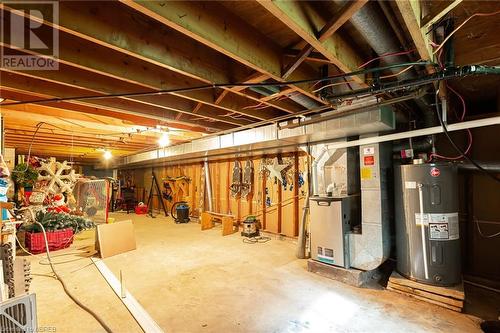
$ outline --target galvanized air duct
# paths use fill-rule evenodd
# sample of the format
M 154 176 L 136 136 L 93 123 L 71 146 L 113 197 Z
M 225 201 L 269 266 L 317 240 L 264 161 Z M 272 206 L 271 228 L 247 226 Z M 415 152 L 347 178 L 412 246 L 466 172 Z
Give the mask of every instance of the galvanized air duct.
M 394 53 L 402 51 L 392 29 L 389 25 L 375 2 L 369 2 L 359 10 L 351 17 L 350 21 L 371 47 L 379 56 L 388 53 Z M 404 56 L 390 56 L 382 59 L 387 65 L 406 62 L 409 60 Z M 406 72 L 400 75 L 400 79 L 408 79 L 416 77 L 412 72 Z M 395 68 L 390 70 L 395 74 L 402 70 L 400 68 Z M 345 4 L 347 1 L 334 1 L 339 4 Z
M 389 53 L 394 53 L 402 51 L 400 44 L 380 9 L 377 3 L 370 1 L 353 15 L 350 20 L 351 24 L 355 27 L 374 51 L 379 56 Z M 422 99 L 415 99 L 420 109 L 424 110 L 424 119 L 426 126 L 432 126 L 436 124 L 436 120 L 433 113 L 428 111 L 428 106 L 431 102 L 426 102 Z M 385 57 L 381 60 L 388 65 L 407 62 L 408 58 L 403 54 L 398 56 L 391 56 Z M 398 76 L 399 79 L 408 79 L 415 78 L 415 73 L 411 71 L 407 71 Z M 396 74 L 404 68 L 392 68 L 392 73 Z M 336 4 L 343 5 L 348 1 L 338 0 L 335 0 Z
M 290 99 L 301 106 L 302 106 L 309 110 L 309 109 L 313 109 L 319 107 L 320 105 L 319 103 L 306 96 L 299 94 L 293 94 L 287 97 Z

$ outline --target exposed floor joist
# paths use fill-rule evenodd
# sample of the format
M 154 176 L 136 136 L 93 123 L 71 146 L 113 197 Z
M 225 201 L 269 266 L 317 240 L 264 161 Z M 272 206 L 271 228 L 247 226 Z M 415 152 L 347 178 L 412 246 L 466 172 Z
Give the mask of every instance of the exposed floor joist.
M 282 60 L 282 53 L 279 47 L 259 32 L 230 14 L 225 7 L 214 4 L 209 4 L 190 2 L 167 2 L 133 1 L 126 0 L 121 2 L 140 12 L 204 44 L 247 66 L 280 82 L 284 81 L 281 76 Z M 298 80 L 306 78 L 312 78 L 318 74 L 303 68 L 295 73 L 289 80 Z M 314 94 L 305 84 L 297 86 L 298 91 L 319 102 L 324 103 L 321 99 Z
M 259 0 L 259 3 L 277 18 L 295 32 L 315 49 L 322 54 L 342 71 L 347 72 L 355 71 L 362 60 L 352 47 L 340 36 L 335 34 L 328 36 L 329 23 L 307 2 L 288 1 L 280 0 L 273 1 L 267 0 Z M 339 23 L 364 5 L 365 1 L 357 1 L 355 5 L 348 10 L 344 16 L 340 15 Z M 324 27 L 328 27 L 322 32 L 325 36 L 323 41 L 319 40 L 316 32 L 321 31 Z M 359 75 L 353 78 L 361 85 L 365 85 L 364 78 Z M 336 24 L 330 22 L 332 28 L 336 28 Z
M 331 18 L 321 29 L 317 35 L 317 39 L 319 43 L 323 43 L 327 40 L 345 23 L 363 6 L 369 1 L 367 0 L 360 0 L 356 1 L 347 2 L 334 17 Z M 286 79 L 290 76 L 292 72 L 296 70 L 299 65 L 305 60 L 314 49 L 313 44 L 309 44 L 303 48 L 292 62 L 284 69 L 282 77 Z

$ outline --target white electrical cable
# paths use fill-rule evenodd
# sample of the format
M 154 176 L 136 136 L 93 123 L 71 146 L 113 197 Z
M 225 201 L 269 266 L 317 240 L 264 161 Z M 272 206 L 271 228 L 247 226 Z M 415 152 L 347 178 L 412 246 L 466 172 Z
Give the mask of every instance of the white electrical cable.
M 494 233 L 496 234 L 487 235 L 483 234 L 483 233 L 479 225 L 479 220 L 474 216 L 473 215 L 473 219 L 475 223 L 479 234 L 484 238 L 494 238 L 500 236 L 500 232 Z
M 57 273 L 51 259 L 48 242 L 46 233 L 45 229 L 41 223 L 35 220 L 34 219 L 34 223 L 38 225 L 41 229 L 43 234 L 46 250 L 47 259 L 53 273 L 55 277 L 61 284 L 64 290 L 69 297 L 79 306 L 84 310 L 94 317 L 99 323 L 108 333 L 112 333 L 112 331 L 102 319 L 98 315 L 85 305 L 78 300 L 67 288 L 64 282 L 61 278 Z
M 423 255 L 424 269 L 425 278 L 427 279 L 429 278 L 428 271 L 427 254 L 427 250 L 425 232 L 424 215 L 423 210 L 424 212 L 423 205 L 423 184 L 419 182 L 418 186 L 419 196 L 420 219 L 421 234 L 422 244 Z

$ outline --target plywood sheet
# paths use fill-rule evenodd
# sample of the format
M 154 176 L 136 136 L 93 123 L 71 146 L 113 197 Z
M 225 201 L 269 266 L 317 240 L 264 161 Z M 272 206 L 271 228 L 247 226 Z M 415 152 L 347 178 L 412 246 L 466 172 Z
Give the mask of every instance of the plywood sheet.
M 96 238 L 96 242 L 101 258 L 105 258 L 136 249 L 136 244 L 134 228 L 133 224 L 131 220 L 127 220 L 110 224 L 102 224 L 97 226 Z

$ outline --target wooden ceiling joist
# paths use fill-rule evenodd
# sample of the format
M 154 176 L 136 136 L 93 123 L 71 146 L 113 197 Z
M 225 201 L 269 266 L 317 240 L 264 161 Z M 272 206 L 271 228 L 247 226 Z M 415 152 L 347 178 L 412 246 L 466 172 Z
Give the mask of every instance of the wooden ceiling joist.
M 83 94 L 74 96 L 81 96 L 97 94 L 117 94 L 131 92 L 148 92 L 151 90 L 115 79 L 100 75 L 62 64 L 59 64 L 59 71 L 54 71 L 40 70 L 18 71 L 14 72 L 24 75 L 40 79 L 46 80 L 53 83 L 65 85 L 73 88 L 84 89 L 88 92 Z M 161 115 L 161 110 L 163 110 L 165 118 L 174 119 L 177 112 L 191 114 L 194 107 L 194 102 L 170 95 L 165 94 L 163 95 L 155 95 L 132 97 L 118 97 L 113 99 L 128 100 L 133 106 L 138 103 L 150 106 L 157 110 Z M 201 112 L 198 112 L 198 116 L 231 124 L 236 126 L 249 124 L 243 120 L 234 121 L 218 116 L 225 112 L 221 110 L 216 110 L 209 107 Z
M 360 0 L 356 1 L 351 1 L 346 3 L 332 19 L 326 23 L 317 35 L 317 39 L 319 43 L 323 43 L 329 38 L 345 23 L 362 7 L 369 1 L 367 0 Z M 314 49 L 313 44 L 309 44 L 303 48 L 292 62 L 286 67 L 282 76 L 284 79 L 288 78 L 291 74 L 310 54 Z
M 63 28 L 60 34 L 60 62 L 139 85 L 150 90 L 156 90 L 179 89 L 202 85 L 208 81 L 196 80 L 191 77 L 187 77 L 147 62 L 135 57 L 116 51 L 101 44 L 78 38 L 65 32 Z M 280 111 L 289 112 L 288 106 L 283 103 L 274 104 L 269 102 L 270 109 L 264 110 L 244 109 L 244 107 L 254 104 L 252 100 L 243 95 L 233 94 L 215 104 L 212 92 L 208 90 L 198 90 L 189 92 L 176 92 L 171 94 L 179 97 L 184 98 L 212 107 L 219 108 L 225 112 L 233 112 L 237 114 L 252 116 L 258 120 L 264 120 L 283 115 Z M 52 28 L 44 26 L 42 31 L 36 33 L 48 35 L 52 34 Z M 36 20 L 35 16 L 29 18 Z
M 145 1 L 135 1 L 123 0 L 124 4 L 209 47 L 279 82 L 284 82 L 281 76 L 282 58 L 281 49 L 264 35 L 230 13 L 224 6 L 214 3 L 208 3 L 189 1 L 173 1 L 169 2 Z M 302 67 L 289 80 L 311 79 L 319 75 L 312 70 Z M 315 95 L 307 85 L 297 85 L 297 90 L 309 97 L 319 102 L 325 102 Z
M 2 75 L 2 86 L 32 93 L 39 93 L 47 96 L 60 97 L 66 97 L 96 95 L 100 94 L 105 95 L 106 93 L 92 89 L 88 87 L 83 88 L 69 83 L 61 83 L 62 72 L 57 73 L 59 81 L 49 79 L 51 71 L 40 71 L 40 76 L 34 76 L 33 71 L 19 72 L 1 70 L 0 74 Z M 144 101 L 139 102 L 134 100 L 129 100 L 122 98 L 108 98 L 104 99 L 98 99 L 88 100 L 84 102 L 78 101 L 71 101 L 74 103 L 96 106 L 102 108 L 111 108 L 113 111 L 130 113 L 135 115 L 153 117 L 159 120 L 170 121 L 174 122 L 175 117 L 177 113 L 170 109 L 149 105 Z M 198 125 L 208 128 L 214 128 L 218 130 L 230 129 L 238 126 L 238 122 L 220 117 L 210 115 L 205 118 L 221 120 L 218 123 L 201 120 L 197 121 Z M 191 110 L 184 113 L 190 114 Z M 71 82 L 71 76 L 67 79 Z M 189 123 L 186 119 L 185 123 Z
M 327 27 L 323 32 L 327 36 L 329 30 L 334 30 L 343 21 L 364 5 L 365 0 L 356 1 L 348 7 L 345 14 L 339 16 L 339 23 L 333 22 L 327 22 L 316 10 L 311 2 L 279 0 L 272 1 L 268 0 L 258 0 L 260 4 L 314 48 L 344 72 L 348 72 L 355 71 L 362 60 L 352 47 L 338 34 L 333 34 L 323 41 L 318 40 L 317 32 Z M 361 85 L 365 85 L 364 78 L 360 76 L 352 78 Z
M 49 113 L 61 111 L 70 113 L 73 111 L 88 115 L 104 116 L 119 119 L 125 122 L 142 126 L 154 127 L 158 125 L 166 125 L 169 123 L 141 116 L 133 115 L 128 113 L 111 111 L 106 109 L 71 103 L 72 102 L 62 101 L 60 102 L 48 102 L 41 104 L 27 104 L 15 106 L 2 106 L 2 109 L 17 108 L 29 109 L 32 112 L 47 109 Z M 50 98 L 45 95 L 26 93 L 16 89 L 13 89 L 2 86 L 0 90 L 0 97 L 13 101 L 27 101 L 37 99 Z M 186 130 L 191 130 L 191 127 L 188 127 L 178 124 Z M 199 130 L 203 131 L 201 128 Z
M 433 60 L 432 50 L 421 27 L 421 15 L 420 2 L 413 0 L 395 0 L 396 5 L 400 12 L 403 19 L 404 23 L 410 34 L 419 55 L 422 60 Z
M 95 6 L 80 3 L 73 5 L 67 2 L 60 4 L 60 16 L 58 25 L 48 21 L 42 22 L 63 32 L 119 52 L 123 54 L 175 72 L 204 83 L 214 83 L 239 82 L 239 78 L 247 76 L 246 72 L 242 72 L 236 64 L 232 64 L 218 53 L 195 42 L 184 38 L 177 32 L 164 29 L 153 29 L 143 18 L 142 20 L 126 11 L 115 8 L 116 4 L 106 3 L 107 10 L 103 9 L 97 10 Z M 210 95 L 202 91 L 178 94 L 184 97 L 215 107 L 224 108 L 230 112 L 241 112 L 241 108 L 248 105 L 248 101 L 243 105 L 242 100 L 246 95 L 239 94 L 217 104 L 213 103 Z M 261 118 L 272 118 L 274 110 L 268 110 L 264 113 L 259 110 L 245 110 L 245 114 L 254 114 Z M 186 82 L 185 76 L 184 79 L 164 82 Z M 131 21 L 138 24 L 134 26 L 127 23 Z M 29 17 L 33 20 L 40 21 L 37 17 Z M 165 44 L 167 38 L 170 42 L 166 47 Z M 85 22 L 97 22 L 90 25 Z M 191 86 L 189 79 L 186 86 Z M 285 111 L 283 105 L 280 110 Z M 7 10 L 11 8 L 4 5 Z M 278 103 L 275 108 L 280 108 Z M 73 56 L 73 64 L 76 58 Z M 238 108 L 234 108 L 235 104 Z

